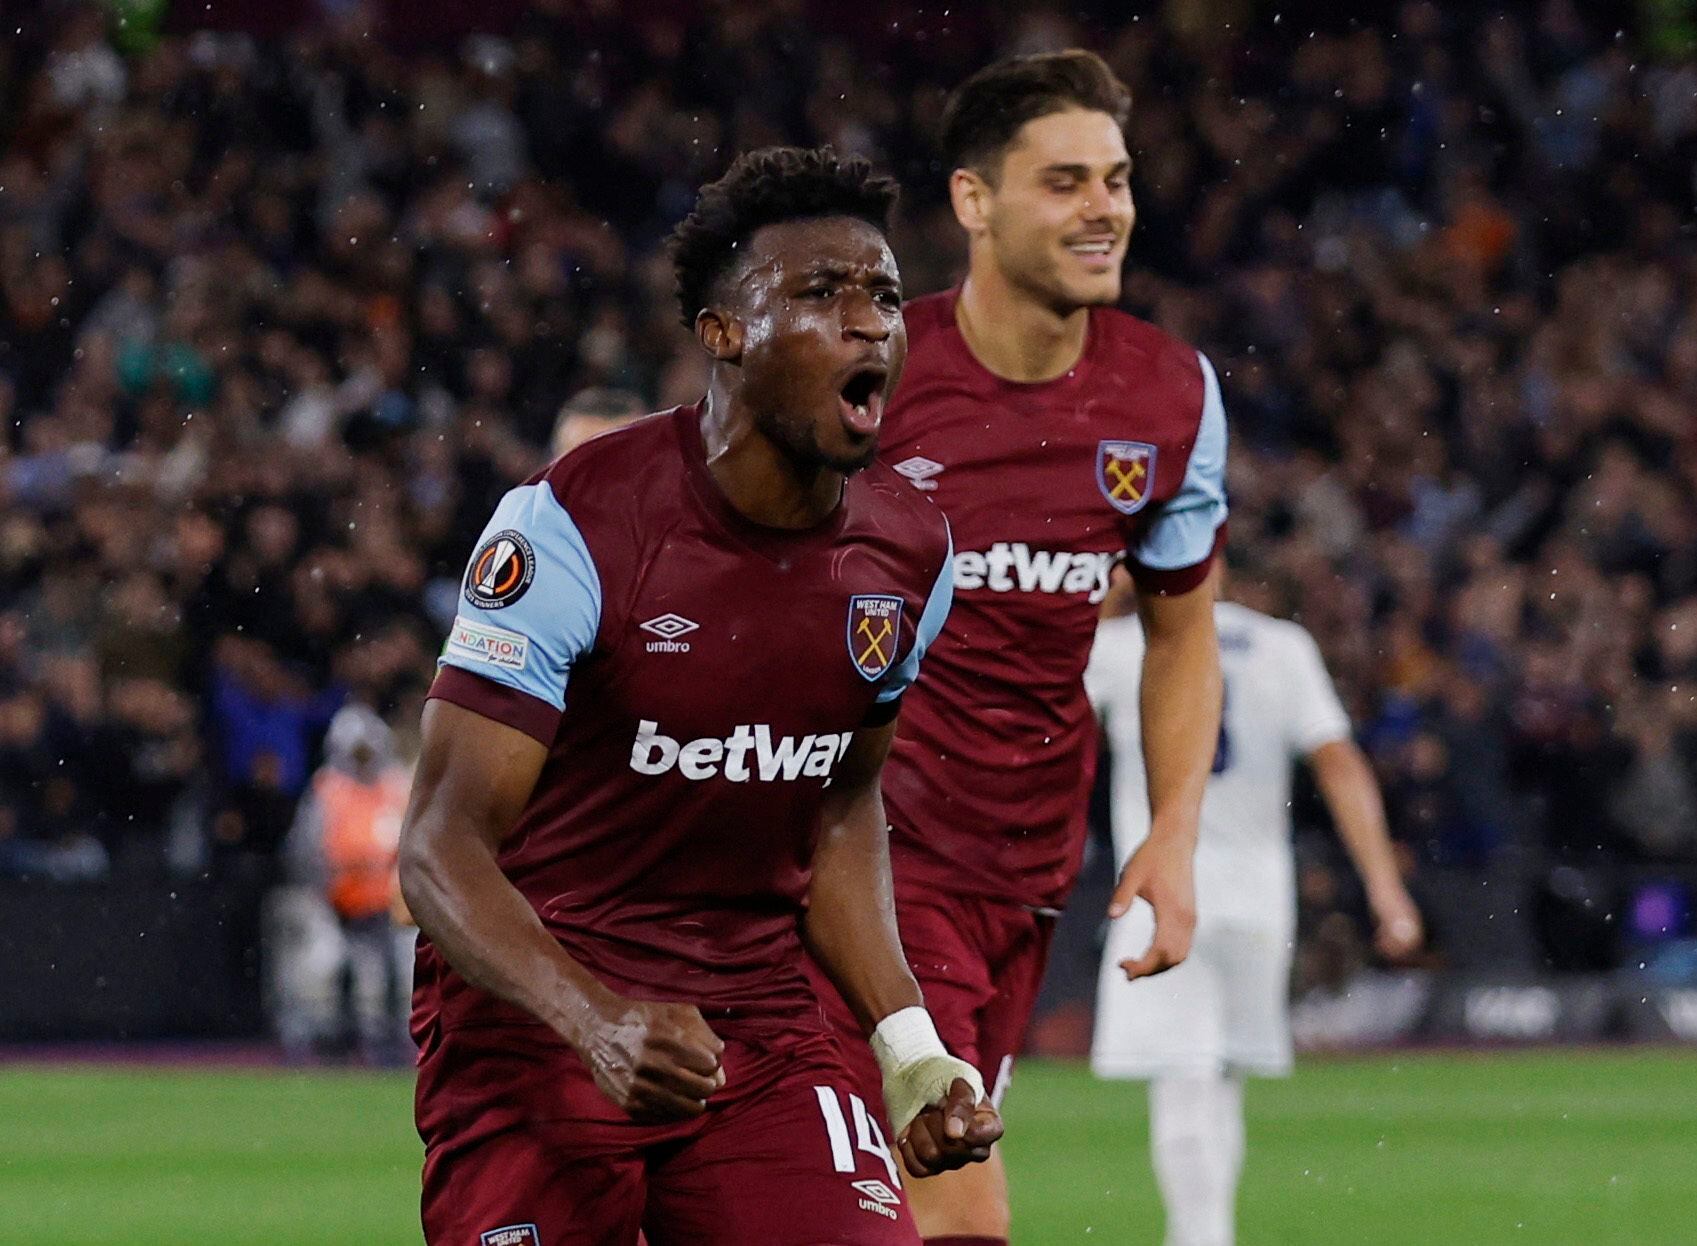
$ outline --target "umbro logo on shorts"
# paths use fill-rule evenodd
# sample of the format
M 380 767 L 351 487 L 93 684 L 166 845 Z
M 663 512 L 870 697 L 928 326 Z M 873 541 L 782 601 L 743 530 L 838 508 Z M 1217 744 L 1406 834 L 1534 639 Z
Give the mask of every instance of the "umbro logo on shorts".
M 648 641 L 646 647 L 648 652 L 690 652 L 690 643 L 679 638 L 699 629 L 699 624 L 680 615 L 669 612 L 638 624 L 641 629 L 660 639 Z
M 900 1196 L 885 1183 L 875 1178 L 851 1182 L 853 1187 L 867 1197 L 887 1205 L 896 1205 L 900 1203 Z
M 882 1181 L 873 1179 L 851 1182 L 852 1187 L 862 1196 L 858 1201 L 858 1207 L 863 1210 L 873 1212 L 892 1220 L 898 1219 L 898 1214 L 893 1208 L 899 1205 L 901 1200 L 899 1195 Z
M 533 1223 L 501 1227 L 485 1232 L 479 1238 L 479 1246 L 541 1246 L 537 1226 Z

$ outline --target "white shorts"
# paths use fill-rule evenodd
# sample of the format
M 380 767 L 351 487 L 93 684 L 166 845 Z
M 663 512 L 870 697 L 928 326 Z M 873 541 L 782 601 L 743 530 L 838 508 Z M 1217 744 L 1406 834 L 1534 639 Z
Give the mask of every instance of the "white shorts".
M 1165 1074 L 1236 1072 L 1268 1077 L 1289 1075 L 1293 1065 L 1288 999 L 1294 935 L 1284 922 L 1259 926 L 1199 923 L 1188 958 L 1179 966 L 1149 978 L 1128 982 L 1118 962 L 1143 954 L 1153 937 L 1153 911 L 1140 899 L 1125 917 L 1112 924 L 1100 971 L 1091 1068 L 1099 1077 L 1144 1079 Z

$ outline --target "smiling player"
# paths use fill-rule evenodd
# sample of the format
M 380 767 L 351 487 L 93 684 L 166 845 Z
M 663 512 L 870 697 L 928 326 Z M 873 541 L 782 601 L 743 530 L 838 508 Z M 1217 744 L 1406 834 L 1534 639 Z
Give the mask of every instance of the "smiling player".
M 1013 59 L 984 69 L 958 88 L 942 120 L 952 206 L 969 239 L 969 273 L 960 288 L 909 303 L 910 364 L 892 404 L 879 454 L 945 510 L 954 532 L 955 611 L 908 703 L 884 778 L 900 931 L 911 963 L 949 1049 L 975 1063 L 1000 1100 L 1042 976 L 1056 912 L 1073 884 L 1081 858 L 1095 729 L 1082 678 L 1110 568 L 1123 555 L 1136 578 L 1148 645 L 1143 685 L 1144 745 L 1153 811 L 1151 835 L 1120 876 L 1111 911 L 1119 916 L 1137 895 L 1152 902 L 1158 929 L 1133 973 L 1155 973 L 1184 959 L 1195 917 L 1191 870 L 1199 808 L 1219 722 L 1220 678 L 1212 612 L 1211 568 L 1224 525 L 1225 414 L 1213 370 L 1196 350 L 1113 308 L 1134 216 L 1124 135 L 1130 97 L 1098 56 L 1075 51 Z M 928 1241 L 983 1246 L 1006 1241 L 1009 1204 L 998 1151 L 989 1162 L 913 1188 L 914 1215 Z
M 879 775 L 901 699 L 949 608 L 949 536 L 941 514 L 873 459 L 886 395 L 907 353 L 897 273 L 883 233 L 894 184 L 828 152 L 775 148 L 740 158 L 679 229 L 674 250 L 683 315 L 714 362 L 706 399 L 591 440 L 503 499 L 474 556 L 424 721 L 424 748 L 402 842 L 402 887 L 422 931 L 413 1028 L 421 1048 L 416 1117 L 426 1148 L 422 1215 L 429 1242 L 489 1246 L 649 1243 L 909 1243 L 915 1238 L 881 1112 L 856 1090 L 801 968 L 805 943 L 871 1033 L 898 1147 L 910 1171 L 923 1175 L 983 1158 L 1002 1130 L 975 1071 L 942 1048 L 900 950 L 893 919 Z

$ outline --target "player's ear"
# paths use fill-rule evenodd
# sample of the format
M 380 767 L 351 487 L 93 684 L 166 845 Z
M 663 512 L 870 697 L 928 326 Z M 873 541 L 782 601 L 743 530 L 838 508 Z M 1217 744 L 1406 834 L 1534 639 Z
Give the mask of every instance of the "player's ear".
M 744 344 L 745 332 L 742 322 L 722 309 L 710 306 L 702 309 L 697 316 L 695 324 L 696 335 L 703 346 L 716 361 L 735 364 L 740 362 Z
M 959 167 L 950 175 L 949 186 L 951 204 L 958 222 L 971 235 L 987 230 L 990 205 L 993 189 L 977 171 Z

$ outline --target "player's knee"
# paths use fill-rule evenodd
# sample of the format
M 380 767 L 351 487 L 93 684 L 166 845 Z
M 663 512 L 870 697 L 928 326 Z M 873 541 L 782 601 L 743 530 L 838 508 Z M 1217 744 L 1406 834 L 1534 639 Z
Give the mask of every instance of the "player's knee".
M 975 1166 L 930 1178 L 909 1180 L 906 1185 L 913 1214 L 921 1236 L 929 1246 L 951 1243 L 1004 1243 L 1010 1234 L 1010 1215 L 1005 1186 L 986 1166 Z

